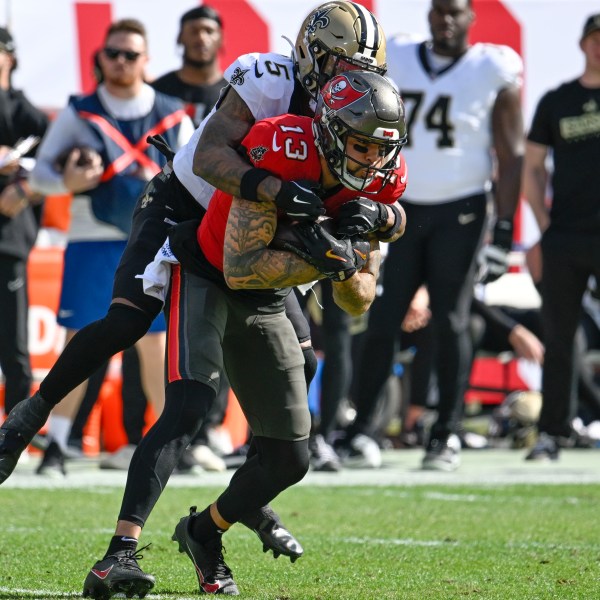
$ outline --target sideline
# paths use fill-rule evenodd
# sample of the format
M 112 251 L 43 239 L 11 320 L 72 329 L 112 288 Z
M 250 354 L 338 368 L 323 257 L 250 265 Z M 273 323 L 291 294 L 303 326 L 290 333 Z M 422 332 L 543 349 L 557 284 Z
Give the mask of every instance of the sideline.
M 466 450 L 461 453 L 462 464 L 457 471 L 450 473 L 419 470 L 423 450 L 389 450 L 383 452 L 383 466 L 379 469 L 344 469 L 338 473 L 325 473 L 310 471 L 298 485 L 309 486 L 391 486 L 396 487 L 430 485 L 470 485 L 483 487 L 516 484 L 585 484 L 600 483 L 600 449 L 575 449 L 563 450 L 558 461 L 540 463 L 524 461 L 525 450 L 486 449 L 482 450 Z M 16 470 L 6 482 L 2 484 L 2 488 L 25 489 L 124 487 L 127 473 L 123 471 L 100 470 L 98 466 L 100 458 L 71 460 L 67 464 L 67 477 L 53 478 L 35 475 L 34 471 L 39 461 L 39 456 L 30 456 L 26 464 L 19 463 Z M 224 473 L 203 472 L 183 475 L 177 474 L 170 478 L 168 487 L 226 487 L 234 471 L 230 470 Z

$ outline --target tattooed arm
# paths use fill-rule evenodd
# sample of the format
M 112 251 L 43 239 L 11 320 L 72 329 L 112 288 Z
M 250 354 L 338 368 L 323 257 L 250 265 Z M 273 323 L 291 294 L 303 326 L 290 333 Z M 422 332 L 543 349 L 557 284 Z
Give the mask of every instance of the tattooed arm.
M 272 250 L 268 247 L 275 234 L 277 223 L 275 206 L 269 203 L 257 203 L 234 198 L 230 209 L 224 243 L 224 274 L 227 285 L 233 289 L 264 289 L 286 287 L 291 287 L 323 278 L 323 274 L 292 252 Z M 333 282 L 334 300 L 343 310 L 352 315 L 359 315 L 367 311 L 375 297 L 375 290 L 381 259 L 378 240 L 372 240 L 369 258 L 362 270 L 343 282 Z
M 229 89 L 220 106 L 209 119 L 206 123 L 194 153 L 193 168 L 194 174 L 202 178 L 215 187 L 234 196 L 240 196 L 240 182 L 243 175 L 253 167 L 238 153 L 238 148 L 254 123 L 254 117 L 246 104 L 234 89 Z M 263 201 L 274 200 L 281 187 L 281 180 L 275 177 L 268 177 L 258 185 L 258 198 Z
M 366 312 L 370 307 L 376 296 L 376 284 L 379 273 L 381 261 L 381 255 L 378 241 L 374 239 L 370 241 L 371 247 L 369 257 L 364 267 L 357 274 L 342 282 L 332 282 L 333 298 L 336 304 L 344 311 L 353 316 L 357 316 Z
M 323 275 L 297 255 L 286 251 L 271 250 L 267 247 L 274 237 L 277 224 L 276 205 L 267 202 L 257 203 L 234 197 L 229 214 L 224 243 L 224 274 L 227 285 L 233 289 L 263 289 L 291 287 L 321 279 Z

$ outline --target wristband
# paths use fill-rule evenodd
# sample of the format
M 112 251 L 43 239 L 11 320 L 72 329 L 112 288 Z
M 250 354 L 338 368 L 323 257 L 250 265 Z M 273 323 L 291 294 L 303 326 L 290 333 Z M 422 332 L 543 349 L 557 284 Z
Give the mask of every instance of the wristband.
M 402 215 L 399 209 L 394 205 L 388 205 L 392 210 L 394 214 L 394 224 L 387 230 L 382 232 L 380 231 L 375 232 L 375 235 L 378 240 L 384 241 L 388 240 L 394 236 L 399 230 L 402 225 Z
M 273 174 L 265 169 L 253 168 L 243 174 L 240 183 L 240 195 L 243 199 L 258 202 L 257 189 L 260 183 L 267 177 L 271 176 Z

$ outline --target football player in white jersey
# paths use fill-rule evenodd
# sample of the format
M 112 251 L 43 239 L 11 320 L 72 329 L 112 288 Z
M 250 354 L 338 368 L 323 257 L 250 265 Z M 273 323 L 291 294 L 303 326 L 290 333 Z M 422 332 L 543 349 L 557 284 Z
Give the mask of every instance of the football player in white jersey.
M 506 272 L 513 231 L 512 221 L 518 200 L 524 139 L 520 97 L 522 63 L 518 55 L 508 47 L 481 43 L 469 45 L 468 36 L 474 17 L 471 0 L 432 0 L 428 17 L 432 39 L 420 42 L 397 38 L 388 45 L 388 74 L 399 87 L 407 112 L 408 142 L 403 152 L 410 167 L 411 182 L 402 200 L 409 225 L 403 238 L 390 246 L 383 271 L 383 295 L 375 301 L 371 310 L 365 345 L 368 349 L 357 367 L 357 419 L 347 432 L 339 450 L 356 451 L 367 446 L 364 434 L 368 434 L 376 399 L 391 371 L 395 343 L 402 321 L 419 286 L 427 285 L 431 301 L 437 356 L 436 364 L 439 390 L 438 418 L 432 428 L 423 464 L 424 469 L 453 470 L 458 466 L 460 445 L 455 433 L 461 414 L 464 393 L 468 382 L 471 350 L 467 328 L 470 306 L 478 264 L 477 257 L 486 231 L 488 198 L 495 173 L 494 193 L 496 213 L 492 242 L 483 248 L 488 281 Z
M 275 54 L 252 54 L 241 57 L 226 72 L 229 81 L 216 108 L 200 126 L 188 144 L 175 157 L 173 170 L 169 165 L 151 181 L 140 198 L 134 213 L 131 236 L 115 275 L 112 304 L 106 316 L 80 330 L 65 349 L 36 394 L 15 406 L 0 429 L 0 484 L 12 473 L 21 453 L 45 422 L 52 407 L 114 354 L 133 344 L 144 335 L 153 319 L 162 308 L 162 301 L 144 294 L 141 282 L 136 277 L 154 257 L 166 238 L 171 223 L 202 217 L 215 186 L 247 200 L 274 201 L 279 208 L 296 218 L 313 218 L 323 213 L 322 202 L 310 189 L 294 182 L 283 182 L 247 164 L 236 151 L 238 146 L 256 120 L 289 112 L 311 115 L 311 104 L 320 86 L 338 72 L 355 69 L 385 73 L 385 40 L 382 29 L 373 15 L 358 3 L 334 0 L 315 8 L 303 22 L 295 45 L 293 58 Z M 154 578 L 140 570 L 136 560 L 135 549 L 144 524 L 185 447 L 169 447 L 167 451 L 154 454 L 148 443 L 162 446 L 174 435 L 183 440 L 194 434 L 188 426 L 206 411 L 213 399 L 196 397 L 194 380 L 181 380 L 167 386 L 164 415 L 171 415 L 138 448 L 139 452 L 133 458 L 117 528 L 105 556 L 112 566 L 105 572 L 89 572 L 96 585 L 86 583 L 86 595 L 105 598 L 121 592 L 143 596 L 154 585 Z M 257 533 L 265 548 L 296 560 L 303 549 L 268 506 L 241 521 Z M 316 359 L 310 345 L 309 328 L 298 307 L 296 331 L 303 346 L 308 381 L 316 369 Z

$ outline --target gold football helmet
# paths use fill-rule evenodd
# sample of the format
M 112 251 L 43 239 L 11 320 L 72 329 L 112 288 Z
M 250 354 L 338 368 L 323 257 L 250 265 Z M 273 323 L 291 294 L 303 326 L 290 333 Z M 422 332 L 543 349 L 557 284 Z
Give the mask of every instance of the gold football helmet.
M 386 43 L 383 31 L 375 16 L 360 4 L 344 0 L 334 0 L 323 4 L 313 10 L 303 23 L 299 32 L 294 50 L 298 79 L 309 94 L 316 99 L 319 90 L 330 78 L 339 73 L 350 70 L 367 70 L 385 74 L 387 68 L 386 61 Z

